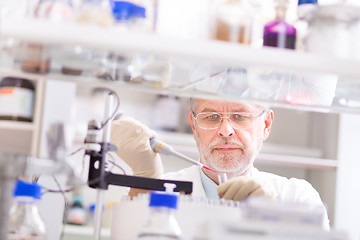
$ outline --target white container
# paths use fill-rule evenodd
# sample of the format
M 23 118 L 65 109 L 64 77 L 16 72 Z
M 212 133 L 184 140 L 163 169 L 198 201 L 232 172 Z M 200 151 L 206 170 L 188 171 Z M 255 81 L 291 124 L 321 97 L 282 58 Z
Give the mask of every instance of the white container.
M 348 58 L 352 56 L 352 50 L 350 26 L 360 20 L 360 8 L 354 6 L 342 4 L 338 4 L 336 5 L 331 5 L 319 6 L 314 13 L 309 22 L 309 33 L 305 41 L 305 45 L 306 51 L 343 58 Z

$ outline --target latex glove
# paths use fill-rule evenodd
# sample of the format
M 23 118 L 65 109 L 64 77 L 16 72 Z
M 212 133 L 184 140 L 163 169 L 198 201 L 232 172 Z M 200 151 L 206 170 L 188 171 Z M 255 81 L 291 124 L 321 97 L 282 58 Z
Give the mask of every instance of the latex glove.
M 240 201 L 250 196 L 260 196 L 264 197 L 275 198 L 276 193 L 274 187 L 268 182 L 261 178 L 257 178 L 245 176 L 239 176 L 231 179 L 219 185 L 217 189 L 220 197 L 230 200 Z
M 146 126 L 140 122 L 130 117 L 124 117 L 118 120 L 113 121 L 112 125 L 110 142 L 117 146 L 117 154 L 122 159 L 132 168 L 135 176 L 138 176 L 154 178 L 160 178 L 163 173 L 163 166 L 159 154 L 154 152 L 150 145 L 149 139 L 155 136 L 155 132 L 151 130 Z

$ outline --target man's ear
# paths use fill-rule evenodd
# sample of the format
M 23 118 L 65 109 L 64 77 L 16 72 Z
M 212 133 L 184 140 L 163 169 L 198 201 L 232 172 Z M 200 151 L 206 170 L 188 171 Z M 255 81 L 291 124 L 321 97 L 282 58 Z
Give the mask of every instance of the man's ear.
M 266 114 L 264 121 L 265 125 L 264 130 L 264 139 L 265 141 L 268 137 L 270 133 L 271 128 L 274 117 L 274 114 L 272 110 L 268 110 L 265 114 Z
M 195 130 L 194 121 L 194 117 L 192 112 L 189 108 L 188 113 L 187 121 L 190 126 L 191 126 L 193 131 Z

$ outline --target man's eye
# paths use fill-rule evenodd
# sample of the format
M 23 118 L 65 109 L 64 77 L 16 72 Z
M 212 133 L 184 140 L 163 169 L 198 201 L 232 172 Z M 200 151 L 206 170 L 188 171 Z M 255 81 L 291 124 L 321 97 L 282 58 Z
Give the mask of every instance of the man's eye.
M 233 113 L 232 118 L 237 121 L 242 121 L 247 119 L 249 117 L 246 115 L 238 114 L 234 114 Z
M 213 115 L 209 115 L 204 119 L 209 120 L 217 120 L 219 117 L 219 115 L 215 114 L 211 114 Z

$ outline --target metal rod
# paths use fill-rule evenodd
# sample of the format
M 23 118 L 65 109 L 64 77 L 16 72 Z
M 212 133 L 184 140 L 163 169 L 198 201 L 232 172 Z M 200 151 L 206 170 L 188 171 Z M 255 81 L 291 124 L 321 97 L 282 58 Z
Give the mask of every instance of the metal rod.
M 97 199 L 95 207 L 94 226 L 94 240 L 100 240 L 101 238 L 101 228 L 102 210 L 104 203 L 104 198 L 105 190 L 101 189 L 97 189 Z M 106 102 L 104 115 L 104 119 L 103 123 L 107 121 L 107 123 L 104 127 L 103 132 L 103 141 L 104 143 L 109 142 L 110 138 L 111 122 L 112 124 L 111 118 L 108 122 L 107 119 L 110 118 L 113 107 L 113 95 L 109 94 L 106 99 Z M 103 154 L 102 164 L 102 167 L 105 166 L 106 156 L 106 154 Z M 100 169 L 102 170 L 102 175 L 104 173 L 104 169 Z

